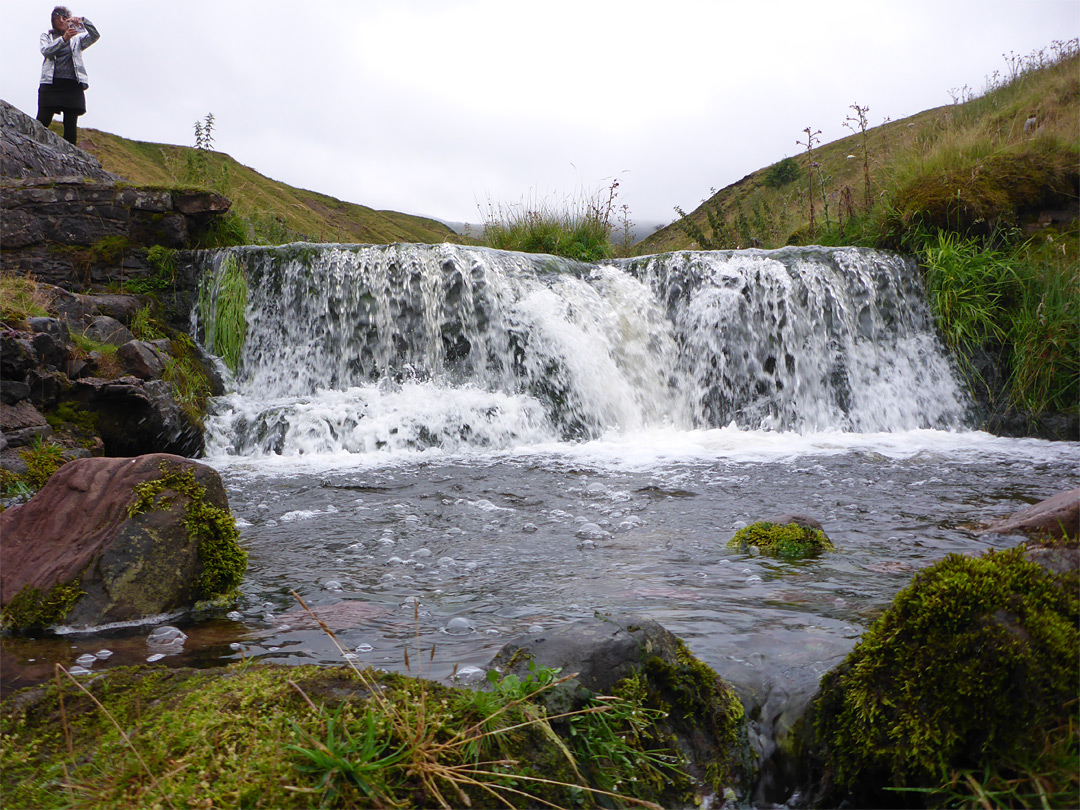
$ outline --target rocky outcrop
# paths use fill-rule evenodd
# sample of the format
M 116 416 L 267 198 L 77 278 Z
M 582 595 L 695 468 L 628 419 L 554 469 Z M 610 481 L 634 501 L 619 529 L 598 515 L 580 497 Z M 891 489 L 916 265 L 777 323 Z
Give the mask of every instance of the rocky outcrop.
M 1035 504 L 1008 518 L 992 522 L 980 533 L 1010 534 L 1019 534 L 1036 537 L 1043 536 L 1060 538 L 1066 536 L 1077 538 L 1080 534 L 1080 488 L 1064 492 Z
M 92 458 L 73 461 L 60 468 L 33 500 L 0 513 L 0 531 L 5 539 L 0 549 L 0 596 L 5 626 L 23 629 L 59 624 L 77 626 L 133 621 L 187 608 L 196 602 L 229 594 L 239 585 L 246 566 L 246 553 L 238 546 L 238 536 L 219 475 L 209 467 L 176 456 L 158 454 L 129 459 Z
M 751 779 L 745 764 L 746 748 L 744 708 L 732 690 L 709 667 L 695 658 L 682 641 L 653 620 L 634 617 L 597 616 L 513 641 L 503 647 L 490 664 L 502 672 L 527 679 L 531 670 L 539 666 L 560 670 L 562 675 L 575 675 L 570 681 L 542 694 L 542 698 L 552 715 L 581 708 L 592 695 L 618 695 L 632 677 L 637 679 L 645 694 L 645 705 L 668 713 L 658 724 L 664 736 L 676 742 L 700 791 L 731 795 L 730 791 L 744 793 Z M 668 795 L 665 800 L 686 803 L 688 797 Z
M 103 169 L 98 160 L 89 154 L 71 145 L 64 139 L 0 98 L 0 174 L 6 181 L 47 176 L 83 179 L 100 182 L 114 182 L 123 179 Z

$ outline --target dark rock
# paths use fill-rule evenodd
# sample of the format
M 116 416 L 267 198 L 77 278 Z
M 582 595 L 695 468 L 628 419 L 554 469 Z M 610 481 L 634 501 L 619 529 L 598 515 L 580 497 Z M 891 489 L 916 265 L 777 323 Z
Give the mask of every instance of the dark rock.
M 6 447 L 16 448 L 29 446 L 33 444 L 38 440 L 43 440 L 52 436 L 54 432 L 52 427 L 47 424 L 43 425 L 37 425 L 3 432 Z
M 133 340 L 118 347 L 117 356 L 123 364 L 126 371 L 131 374 L 144 380 L 158 379 L 162 376 L 165 366 L 165 362 L 159 349 L 151 343 L 137 340 Z
M 0 400 L 5 404 L 12 405 L 30 397 L 31 391 L 30 386 L 23 381 L 11 380 L 4 377 L 0 377 Z
M 5 380 L 24 379 L 26 372 L 38 365 L 39 360 L 30 340 L 29 334 L 11 331 L 4 331 L 0 336 L 0 378 Z
M 134 335 L 119 321 L 109 316 L 103 315 L 94 318 L 84 331 L 84 336 L 96 342 L 111 345 L 120 346 L 134 339 Z
M 85 177 L 101 181 L 112 182 L 120 178 L 103 169 L 97 159 L 68 142 L 5 101 L 0 100 L 0 128 L 4 136 L 0 141 L 0 174 L 5 180 L 35 177 L 55 177 L 63 175 Z
M 0 601 L 5 607 L 5 619 L 23 628 L 43 624 L 89 625 L 136 620 L 189 607 L 195 601 L 233 590 L 239 583 L 244 555 L 236 545 L 234 526 L 230 537 L 221 537 L 232 525 L 226 494 L 218 474 L 207 466 L 173 456 L 157 454 L 134 458 L 77 460 L 62 466 L 30 502 L 7 510 L 0 517 L 4 539 L 0 572 Z M 40 595 L 69 596 L 59 615 L 32 616 L 32 588 Z M 218 578 L 203 544 L 229 543 L 233 570 Z M 187 525 L 192 501 L 200 501 L 228 517 L 223 523 L 203 522 L 191 532 Z M 133 510 L 140 497 L 135 487 L 157 483 L 157 497 Z M 220 585 L 218 592 L 207 588 L 208 580 Z M 201 499 L 195 486 L 204 490 Z
M 205 444 L 202 430 L 174 400 L 170 384 L 162 380 L 142 381 L 132 375 L 114 380 L 106 380 L 94 377 L 80 379 L 74 383 L 73 394 L 83 408 L 98 412 L 97 427 L 107 454 L 111 456 L 133 456 L 156 452 L 165 452 L 191 457 L 201 455 Z
M 1011 517 L 993 522 L 984 528 L 980 533 L 1039 535 L 1058 537 L 1066 535 L 1074 538 L 1080 535 L 1080 487 L 1054 496 L 1017 513 Z
M 218 193 L 209 191 L 199 192 L 178 192 L 173 192 L 173 204 L 176 210 L 186 215 L 203 218 L 213 215 L 226 214 L 231 206 L 231 201 Z
M 0 242 L 7 249 L 20 248 L 39 243 L 44 240 L 45 234 L 41 223 L 38 218 L 26 211 L 14 210 L 6 213 L 0 221 Z
M 64 392 L 70 386 L 70 381 L 64 372 L 58 371 L 51 372 L 46 369 L 34 369 L 28 373 L 26 381 L 30 389 L 29 398 L 38 409 L 47 410 L 57 403 Z

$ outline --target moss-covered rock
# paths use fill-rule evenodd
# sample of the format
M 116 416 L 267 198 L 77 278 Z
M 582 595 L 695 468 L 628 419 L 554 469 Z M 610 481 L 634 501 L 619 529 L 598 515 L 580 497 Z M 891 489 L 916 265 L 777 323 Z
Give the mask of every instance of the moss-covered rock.
M 59 623 L 79 626 L 138 620 L 191 607 L 202 601 L 229 599 L 236 591 L 246 570 L 246 558 L 220 476 L 211 468 L 177 456 L 158 454 L 129 459 L 90 458 L 70 462 L 55 473 L 35 497 L 0 514 L 4 542 L 0 547 L 0 602 L 5 629 L 28 630 Z
M 1065 784 L 1065 795 L 1077 795 L 1075 704 L 1080 687 L 1080 605 L 1077 570 L 1055 576 L 1026 559 L 1023 547 L 978 558 L 951 555 L 917 575 L 861 640 L 842 665 L 826 675 L 812 709 L 826 777 L 821 791 L 826 800 L 844 797 L 860 806 L 910 806 L 926 794 L 888 792 L 892 789 L 937 790 L 951 783 L 967 787 L 966 772 L 979 782 L 1029 775 L 1036 767 L 1046 774 L 1044 785 Z M 1063 753 L 1074 762 L 1063 775 L 1054 763 Z
M 837 549 L 822 530 L 792 522 L 783 524 L 761 521 L 739 529 L 728 543 L 726 547 L 748 553 L 752 547 L 756 547 L 762 555 L 787 558 L 800 558 L 814 556 L 826 551 L 833 551 Z

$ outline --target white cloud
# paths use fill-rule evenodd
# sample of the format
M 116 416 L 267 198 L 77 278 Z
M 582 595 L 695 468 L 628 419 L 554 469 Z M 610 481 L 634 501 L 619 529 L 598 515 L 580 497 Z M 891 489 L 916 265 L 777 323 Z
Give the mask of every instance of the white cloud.
M 86 55 L 91 84 L 84 124 L 139 140 L 191 144 L 193 123 L 214 112 L 217 148 L 270 177 L 367 205 L 460 220 L 477 218 L 476 203 L 592 192 L 616 176 L 635 220 L 671 220 L 673 206 L 693 207 L 708 193 L 800 149 L 796 144 L 805 125 L 822 130 L 825 141 L 847 134 L 841 125 L 853 102 L 869 107 L 872 124 L 950 102 L 949 88 L 981 90 L 992 71 L 1005 69 L 1004 53 L 1023 54 L 1078 35 L 1080 23 L 1077 0 L 994 0 L 769 2 L 557 0 L 541 3 L 486 0 L 407 0 L 377 4 L 333 0 L 239 2 L 235 0 L 90 0 L 72 10 L 95 20 L 103 37 Z M 33 115 L 40 60 L 36 44 L 53 3 L 0 0 L 5 46 L 0 52 L 0 96 Z

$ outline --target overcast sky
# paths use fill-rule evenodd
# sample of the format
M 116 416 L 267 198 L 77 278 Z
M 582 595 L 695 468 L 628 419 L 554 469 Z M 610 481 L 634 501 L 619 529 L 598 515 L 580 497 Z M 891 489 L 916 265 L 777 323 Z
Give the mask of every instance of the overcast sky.
M 671 221 L 675 205 L 691 210 L 716 189 L 798 151 L 803 127 L 820 129 L 825 143 L 848 134 L 842 125 L 852 103 L 868 106 L 871 125 L 952 102 L 951 89 L 982 90 L 993 71 L 1006 71 L 1005 54 L 1023 55 L 1080 34 L 1080 0 L 822 0 L 652 0 L 544 0 L 386 0 L 377 3 L 336 0 L 71 0 L 70 9 L 93 20 L 103 36 L 86 54 L 88 111 L 80 123 L 137 140 L 193 145 L 193 122 L 214 113 L 216 148 L 273 179 L 372 207 L 475 222 L 486 204 L 582 197 L 618 179 L 620 196 L 636 222 Z M 40 64 L 38 37 L 47 27 L 52 0 L 0 0 L 0 97 L 34 116 Z

